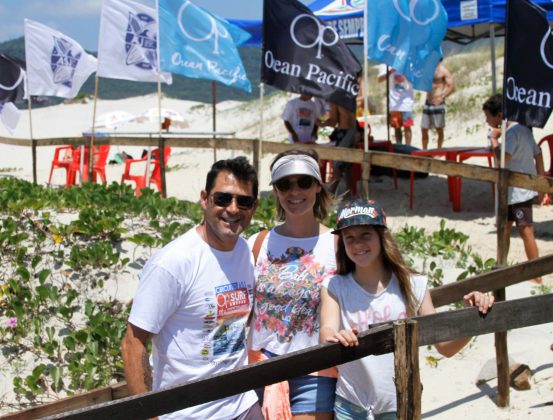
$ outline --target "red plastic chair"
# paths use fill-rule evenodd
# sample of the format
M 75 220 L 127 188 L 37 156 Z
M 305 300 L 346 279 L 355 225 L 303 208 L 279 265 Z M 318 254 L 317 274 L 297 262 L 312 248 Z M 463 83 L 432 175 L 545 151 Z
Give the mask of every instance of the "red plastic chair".
M 549 151 L 550 162 L 549 169 L 545 171 L 545 176 L 552 177 L 553 175 L 553 134 L 551 134 L 544 137 L 539 141 L 538 145 L 541 149 L 543 143 L 547 143 Z
M 98 175 L 104 184 L 107 182 L 105 168 L 110 149 L 110 145 L 101 145 L 93 151 L 93 168 L 92 181 L 97 183 Z M 80 147 L 73 156 L 73 161 L 69 167 L 68 174 L 67 186 L 76 184 L 75 183 L 77 173 L 83 181 L 87 181 L 89 176 L 88 157 L 88 147 L 85 147 L 84 163 L 83 168 L 84 174 L 80 175 Z
M 125 181 L 130 181 L 135 183 L 135 193 L 138 197 L 141 193 L 141 189 L 146 187 L 146 174 L 136 175 L 131 175 L 132 165 L 138 162 L 146 162 L 147 156 L 143 158 L 141 159 L 130 159 L 125 161 L 125 169 L 121 179 L 121 184 Z M 159 158 L 159 149 L 154 149 L 151 153 L 150 168 L 153 164 L 152 172 L 150 174 L 149 184 L 154 183 L 160 193 L 162 188 L 161 181 L 161 170 Z M 171 152 L 171 147 L 164 147 L 164 166 L 166 166 Z
M 73 147 L 68 145 L 69 146 L 64 146 L 56 147 L 54 155 L 52 162 L 49 176 L 48 185 L 50 185 L 54 170 L 57 169 L 66 169 L 66 185 L 68 178 L 68 171 L 73 159 Z

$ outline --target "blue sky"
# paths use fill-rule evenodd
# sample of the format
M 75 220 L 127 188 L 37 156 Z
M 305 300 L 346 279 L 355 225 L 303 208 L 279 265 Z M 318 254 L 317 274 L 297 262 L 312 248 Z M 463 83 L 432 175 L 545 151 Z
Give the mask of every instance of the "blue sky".
M 0 0 L 0 42 L 5 41 L 23 36 L 23 18 L 28 18 L 54 28 L 77 41 L 86 49 L 92 51 L 97 51 L 99 20 L 102 0 Z M 213 13 L 223 17 L 247 19 L 261 19 L 263 0 L 192 0 L 197 5 L 205 8 Z M 156 0 L 133 0 L 154 7 Z M 301 0 L 308 5 L 313 0 Z

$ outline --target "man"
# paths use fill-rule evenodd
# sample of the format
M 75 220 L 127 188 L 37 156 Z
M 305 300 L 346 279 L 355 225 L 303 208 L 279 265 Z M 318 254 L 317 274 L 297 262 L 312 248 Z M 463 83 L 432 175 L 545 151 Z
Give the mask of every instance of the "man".
M 318 120 L 322 115 L 320 105 L 312 100 L 312 96 L 302 93 L 299 97 L 291 100 L 286 104 L 282 117 L 286 128 L 289 133 L 289 139 L 290 143 L 315 143 L 317 139 L 318 129 Z
M 153 255 L 144 267 L 129 318 L 128 328 L 122 342 L 122 353 L 129 392 L 135 394 L 209 377 L 247 364 L 245 341 L 246 323 L 253 304 L 254 277 L 252 257 L 246 242 L 240 235 L 249 224 L 257 206 L 258 182 L 255 171 L 244 156 L 231 159 L 218 161 L 210 168 L 200 200 L 204 211 L 203 221 Z M 188 408 L 163 416 L 162 419 L 231 419 L 250 420 L 263 418 L 255 392 L 249 392 Z M 153 340 L 153 373 L 150 368 L 147 350 L 149 340 Z
M 396 143 L 402 144 L 402 126 L 405 133 L 405 144 L 411 145 L 412 134 L 411 127 L 414 125 L 413 120 L 413 100 L 414 94 L 413 87 L 410 81 L 401 73 L 392 68 L 382 65 L 379 70 L 377 78 L 378 82 L 382 82 L 388 79 L 389 83 L 389 109 L 390 113 L 389 117 L 390 125 L 393 129 L 394 127 Z
M 422 149 L 428 149 L 428 130 L 432 128 L 436 129 L 438 137 L 438 148 L 442 148 L 444 139 L 445 116 L 446 110 L 445 99 L 452 94 L 455 88 L 451 74 L 447 68 L 442 63 L 442 58 L 435 69 L 432 85 L 432 90 L 427 93 L 426 101 L 423 109 L 423 113 L 421 122 L 422 142 Z
M 540 148 L 536 144 L 531 129 L 515 122 L 508 121 L 503 147 L 505 147 L 505 167 L 510 170 L 535 175 L 544 175 L 544 168 L 543 159 Z M 528 260 L 538 259 L 539 254 L 535 238 L 533 224 L 533 212 L 532 205 L 535 195 L 541 204 L 544 194 L 522 188 L 509 186 L 508 191 L 508 215 L 505 234 L 507 243 L 507 253 L 508 253 L 511 230 L 514 222 L 523 241 L 525 250 Z M 492 128 L 490 138 L 492 146 L 496 151 L 498 157 L 500 154 L 500 145 L 497 139 L 501 136 L 502 108 L 502 96 L 498 94 L 487 99 L 483 106 L 487 124 Z M 541 283 L 542 278 L 535 278 L 534 282 Z
M 357 121 L 355 117 L 355 113 L 350 111 L 336 103 L 330 102 L 329 118 L 320 125 L 334 127 L 334 130 L 329 137 L 334 142 L 337 147 L 355 148 L 359 140 L 359 133 L 357 127 Z M 334 160 L 332 167 L 332 175 L 330 189 L 331 193 L 335 193 L 342 177 L 344 174 L 347 187 L 352 192 L 352 163 Z

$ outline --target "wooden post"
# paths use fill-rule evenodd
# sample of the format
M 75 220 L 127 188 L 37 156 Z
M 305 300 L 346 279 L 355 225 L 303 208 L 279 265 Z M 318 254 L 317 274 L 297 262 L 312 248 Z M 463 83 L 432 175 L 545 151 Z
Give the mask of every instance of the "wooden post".
M 166 179 L 165 175 L 166 171 L 165 164 L 165 155 L 164 146 L 165 142 L 164 138 L 160 135 L 158 142 L 158 148 L 159 152 L 158 155 L 160 168 L 161 186 L 161 195 L 163 198 L 167 198 L 166 183 Z M 148 161 L 148 165 L 150 164 Z
M 397 418 L 400 420 L 417 420 L 421 418 L 421 390 L 419 366 L 418 359 L 419 355 L 418 350 L 418 326 L 417 321 L 411 320 L 407 321 L 403 320 L 394 322 L 393 330 L 394 332 L 394 355 L 395 381 L 397 396 Z
M 509 172 L 503 168 L 500 171 L 499 182 L 497 188 L 498 205 L 496 218 L 497 228 L 497 264 L 501 267 L 506 266 L 509 240 L 506 235 L 507 216 L 508 186 Z M 496 403 L 500 407 L 508 407 L 510 398 L 509 379 L 509 363 L 507 341 L 507 331 L 495 332 L 496 363 L 497 367 L 498 391 Z M 494 292 L 496 301 L 504 301 L 506 297 L 505 287 Z
M 371 166 L 370 161 L 370 157 L 369 153 L 365 152 L 364 155 L 363 162 L 361 165 L 362 170 L 361 181 L 362 184 L 361 189 L 361 196 L 366 199 L 370 198 L 369 197 L 369 188 L 370 168 Z

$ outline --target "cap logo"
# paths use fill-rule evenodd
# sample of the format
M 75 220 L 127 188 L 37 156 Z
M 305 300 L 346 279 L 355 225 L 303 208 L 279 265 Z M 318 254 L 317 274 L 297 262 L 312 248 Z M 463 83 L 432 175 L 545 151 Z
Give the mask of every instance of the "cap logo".
M 378 218 L 378 213 L 374 207 L 354 206 L 356 207 L 351 207 L 345 208 L 341 211 L 338 219 L 340 220 L 362 215 L 366 215 L 372 218 Z

